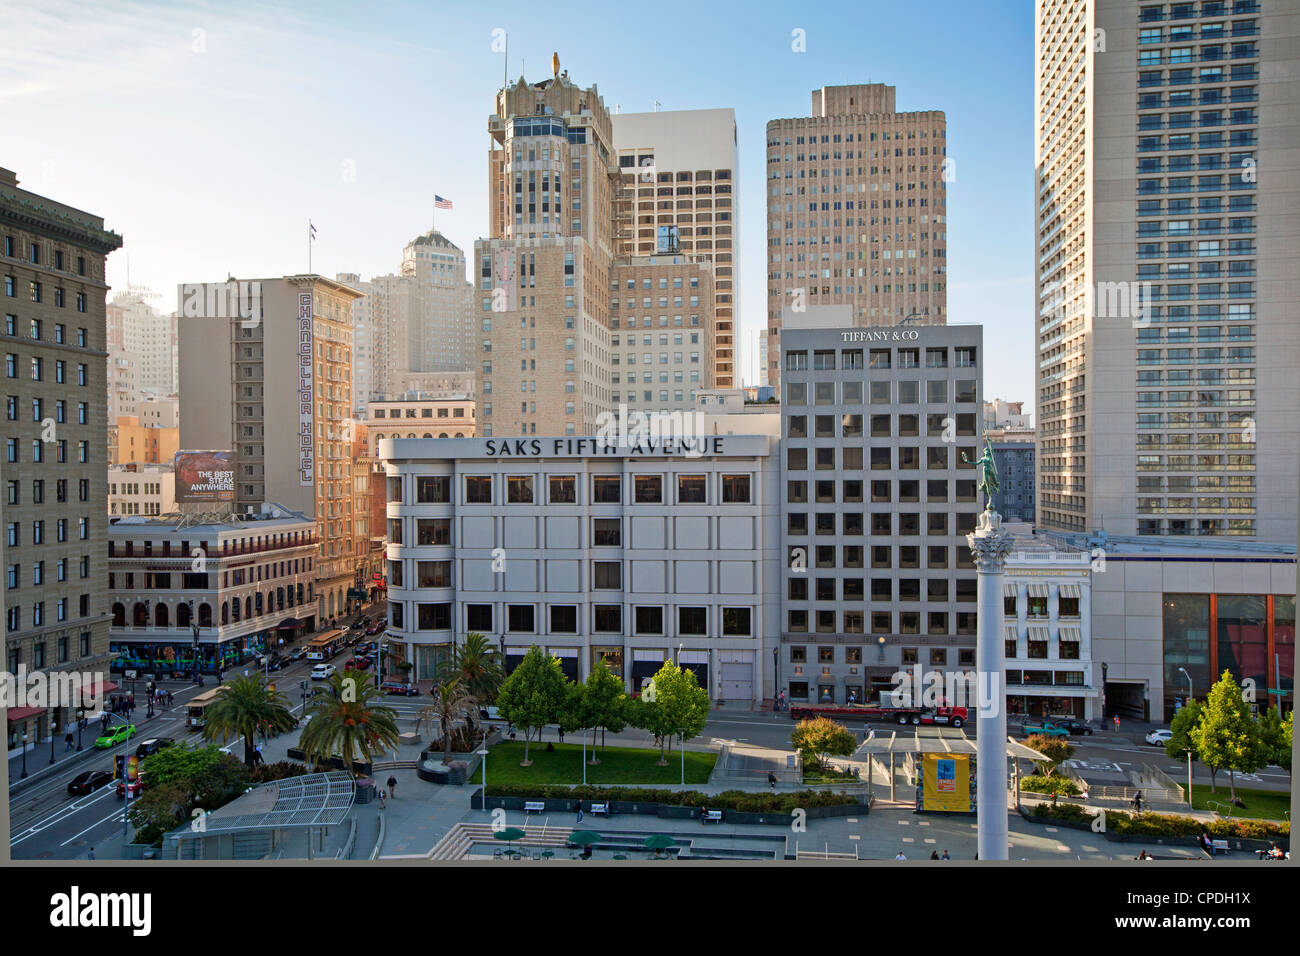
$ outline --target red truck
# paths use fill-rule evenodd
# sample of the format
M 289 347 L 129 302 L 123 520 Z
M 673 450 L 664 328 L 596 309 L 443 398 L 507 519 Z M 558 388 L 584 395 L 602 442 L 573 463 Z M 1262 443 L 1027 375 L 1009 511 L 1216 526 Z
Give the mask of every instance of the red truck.
M 894 722 L 904 725 L 942 725 L 960 728 L 968 721 L 968 712 L 966 707 L 943 706 L 934 708 L 916 707 L 895 707 L 862 705 L 822 706 L 793 704 L 788 708 L 791 718 L 797 720 L 825 717 L 835 720 L 869 720 Z

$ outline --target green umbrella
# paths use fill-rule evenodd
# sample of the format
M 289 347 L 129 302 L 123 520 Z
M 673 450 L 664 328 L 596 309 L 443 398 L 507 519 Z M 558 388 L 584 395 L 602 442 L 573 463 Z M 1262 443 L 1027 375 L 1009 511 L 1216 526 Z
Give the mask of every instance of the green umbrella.
M 574 831 L 568 838 L 567 842 L 571 845 L 578 846 L 585 846 L 597 844 L 601 841 L 602 837 L 599 833 L 588 830 Z
M 676 839 L 665 834 L 656 834 L 646 837 L 643 841 L 643 845 L 647 848 L 655 851 L 657 857 L 664 850 L 676 844 Z
M 493 835 L 494 839 L 505 841 L 512 843 L 516 840 L 523 838 L 526 834 L 526 831 L 517 827 L 508 827 L 500 830 L 494 831 Z

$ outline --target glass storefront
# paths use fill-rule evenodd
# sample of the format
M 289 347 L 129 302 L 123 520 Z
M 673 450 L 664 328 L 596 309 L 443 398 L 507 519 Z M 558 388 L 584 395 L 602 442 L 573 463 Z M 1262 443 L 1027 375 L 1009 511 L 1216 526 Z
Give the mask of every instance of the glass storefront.
M 1276 686 L 1287 692 L 1281 698 L 1283 711 L 1290 711 L 1294 705 L 1295 626 L 1296 600 L 1294 596 L 1274 596 L 1274 651 L 1276 663 L 1280 671 L 1280 677 Z M 1279 699 L 1274 695 L 1273 700 Z
M 1269 666 L 1268 651 L 1267 598 L 1262 595 L 1219 595 L 1217 601 L 1217 663 L 1212 681 L 1216 681 L 1225 670 L 1230 671 L 1239 683 L 1248 678 L 1253 680 L 1257 691 L 1257 700 L 1262 708 L 1266 706 L 1264 692 L 1268 685 Z
M 1164 699 L 1161 703 L 1164 720 L 1171 719 L 1178 701 L 1187 697 L 1189 681 L 1180 668 L 1184 668 L 1191 677 L 1193 692 L 1201 698 L 1207 693 L 1212 683 L 1210 671 L 1210 639 L 1209 594 L 1165 594 L 1163 600 L 1163 675 Z
M 603 659 L 607 670 L 613 675 L 621 679 L 624 675 L 624 655 L 622 646 L 611 646 L 607 647 L 595 646 L 591 648 L 591 664 L 593 668 Z

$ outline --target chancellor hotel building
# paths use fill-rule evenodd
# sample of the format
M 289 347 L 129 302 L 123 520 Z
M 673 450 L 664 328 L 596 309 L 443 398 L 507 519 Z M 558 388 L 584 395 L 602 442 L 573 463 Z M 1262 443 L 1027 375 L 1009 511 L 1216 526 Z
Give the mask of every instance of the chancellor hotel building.
M 946 166 L 946 117 L 942 111 L 896 112 L 894 87 L 883 84 L 829 86 L 812 92 L 811 116 L 770 120 L 766 127 L 767 257 L 768 278 L 767 357 L 768 384 L 779 384 L 782 308 L 821 305 L 849 305 L 853 325 L 892 326 L 911 316 L 922 325 L 947 322 L 947 233 L 946 183 L 951 177 Z
M 965 535 L 974 531 L 979 504 L 974 460 L 981 454 L 978 427 L 981 411 L 982 327 L 974 325 L 846 328 L 847 306 L 795 315 L 787 311 L 783 333 L 782 522 L 783 579 L 779 664 L 781 685 L 792 699 L 842 704 L 853 691 L 859 702 L 892 688 L 891 677 L 902 665 L 957 672 L 975 668 L 976 574 Z
M 429 679 L 465 632 L 480 631 L 499 647 L 511 670 L 534 643 L 559 659 L 568 678 L 581 681 L 600 659 L 634 691 L 668 659 L 694 671 L 713 699 L 760 700 L 773 694 L 772 656 L 777 625 L 780 578 L 778 475 L 775 440 L 769 436 L 722 434 L 615 444 L 591 437 L 541 436 L 521 438 L 386 439 L 379 444 L 388 476 L 389 650 L 414 664 L 413 679 Z
M 1037 270 L 1036 309 L 1038 526 L 1042 529 L 1136 535 L 1222 536 L 1293 544 L 1297 528 L 1296 489 L 1300 479 L 1300 328 L 1295 307 L 1300 291 L 1300 153 L 1296 123 L 1300 42 L 1300 8 L 1282 0 L 1205 0 L 1149 4 L 1130 0 L 1039 0 L 1036 7 L 1036 150 Z

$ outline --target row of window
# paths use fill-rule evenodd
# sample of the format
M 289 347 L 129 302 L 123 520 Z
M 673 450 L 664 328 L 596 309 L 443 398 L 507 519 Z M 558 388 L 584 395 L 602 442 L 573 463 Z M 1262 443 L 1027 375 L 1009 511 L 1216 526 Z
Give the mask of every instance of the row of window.
M 21 522 L 8 522 L 6 526 L 6 539 L 8 547 L 19 547 L 21 539 Z M 46 543 L 45 526 L 44 518 L 31 522 L 32 532 L 32 544 L 39 545 Z M 56 541 L 61 543 L 70 540 L 68 536 L 68 528 L 69 518 L 59 518 L 55 520 L 56 534 Z M 84 516 L 77 519 L 78 525 L 78 540 L 89 540 L 90 519 Z
M 876 379 L 869 382 L 870 404 L 884 404 L 911 405 L 920 404 L 920 382 L 915 380 L 893 382 L 886 379 Z M 813 405 L 863 405 L 863 382 L 859 380 L 813 382 Z M 926 381 L 926 404 L 947 404 L 951 401 L 966 404 L 975 404 L 976 398 L 977 380 L 959 380 L 954 383 L 941 379 Z M 786 405 L 797 406 L 808 404 L 808 382 L 788 381 L 784 389 Z M 839 401 L 835 398 L 838 387 Z
M 922 466 L 922 447 L 882 447 L 876 446 L 869 449 L 870 470 L 919 470 Z M 851 446 L 841 447 L 832 446 L 811 448 L 814 470 L 837 470 L 836 460 L 838 455 L 841 470 L 859 471 L 864 469 L 864 448 Z M 949 455 L 953 449 L 946 446 L 924 448 L 926 469 L 973 469 L 976 456 L 974 446 L 957 446 L 955 459 Z M 786 452 L 786 471 L 809 471 L 809 448 L 787 447 Z
M 787 567 L 796 573 L 813 566 L 818 569 L 860 569 L 865 567 L 867 548 L 862 545 L 843 545 L 838 548 L 833 545 L 817 545 L 811 548 L 804 546 L 789 546 Z M 895 556 L 894 547 L 889 545 L 872 545 L 870 549 L 870 567 L 874 569 L 921 569 L 920 545 L 899 545 Z M 957 546 L 954 563 L 950 563 L 950 553 L 947 545 L 926 545 L 926 568 L 943 569 L 952 566 L 960 569 L 974 567 L 969 548 Z
M 788 657 L 789 662 L 799 664 L 808 663 L 810 650 L 816 654 L 816 664 L 863 664 L 864 646 L 841 646 L 842 654 L 837 661 L 836 646 L 817 646 L 810 648 L 804 645 L 790 645 Z M 950 654 L 954 649 L 957 654 L 957 662 L 959 666 L 974 666 L 976 662 L 976 652 L 974 648 L 959 648 L 933 647 L 928 649 L 928 664 L 935 666 L 944 666 L 948 664 Z M 920 664 L 920 649 L 913 647 L 903 647 L 902 652 L 902 664 Z
M 32 381 L 45 381 L 45 359 L 40 356 L 33 356 L 30 361 L 30 373 Z M 14 353 L 6 353 L 5 364 L 5 373 L 7 378 L 12 379 L 18 378 L 19 356 Z M 54 365 L 54 382 L 62 384 L 67 383 L 67 363 L 63 360 L 55 360 Z M 85 387 L 88 382 L 88 366 L 84 363 L 77 363 L 77 385 Z
M 26 260 L 33 264 L 41 264 L 43 260 L 40 243 L 35 242 L 28 243 Z M 7 234 L 3 240 L 4 256 L 11 258 L 17 258 L 19 254 L 18 249 L 19 245 L 13 236 Z M 52 262 L 53 268 L 60 271 L 65 271 L 65 264 L 66 258 L 63 250 L 54 249 Z M 75 261 L 77 275 L 86 276 L 86 261 L 84 256 L 76 256 Z
M 38 341 L 43 340 L 44 324 L 42 319 L 31 319 L 28 328 L 29 338 Z M 62 323 L 55 323 L 53 327 L 54 331 L 53 341 L 57 344 L 67 344 L 67 326 Z M 5 335 L 17 337 L 18 320 L 16 315 L 5 314 Z M 76 328 L 76 346 L 82 348 L 87 347 L 87 328 Z
M 6 608 L 6 633 L 13 633 L 23 629 L 23 605 L 13 605 Z M 45 601 L 36 601 L 31 606 L 31 627 L 41 627 L 48 624 Z M 69 620 L 68 598 L 64 597 L 54 602 L 54 623 L 61 623 Z M 79 616 L 83 618 L 90 616 L 89 595 L 84 594 L 79 596 Z M 42 663 L 33 666 L 44 666 Z
M 632 502 L 639 504 L 665 504 L 666 487 L 675 478 L 675 503 L 710 503 L 710 476 L 705 474 L 672 474 L 631 475 Z M 466 475 L 464 479 L 464 504 L 492 504 L 498 476 L 504 482 L 506 504 L 540 504 L 540 489 L 536 475 Z M 750 503 L 752 499 L 752 476 L 748 474 L 724 474 L 717 477 L 713 500 L 723 503 Z M 451 503 L 451 476 L 416 476 L 415 481 L 415 503 Z M 545 479 L 548 504 L 576 504 L 578 496 L 577 475 L 548 475 Z M 622 503 L 623 475 L 592 475 L 590 503 Z M 388 478 L 389 502 L 402 502 L 401 478 Z
M 21 496 L 20 483 L 18 479 L 8 479 L 6 483 L 6 505 L 21 505 Z M 32 483 L 31 497 L 33 504 L 43 504 L 45 500 L 45 479 L 34 479 Z M 55 500 L 59 503 L 66 503 L 68 499 L 68 479 L 57 479 L 55 483 Z M 89 479 L 83 478 L 78 480 L 78 501 L 89 502 Z
M 870 514 L 870 534 L 874 536 L 888 535 L 917 536 L 923 534 L 938 536 L 970 534 L 975 530 L 975 511 L 957 513 L 951 517 L 945 512 L 931 512 L 925 515 L 924 533 L 922 529 L 922 515 L 917 513 L 874 512 Z M 868 522 L 864 512 L 847 511 L 839 513 L 831 512 L 814 512 L 812 534 L 819 535 L 860 537 L 865 535 Z M 787 535 L 796 537 L 810 535 L 807 512 L 787 513 Z
M 786 633 L 894 634 L 921 635 L 922 611 L 897 611 L 898 630 L 894 631 L 895 611 L 874 611 L 869 613 L 870 629 L 867 629 L 868 612 L 861 610 L 848 610 L 818 609 L 811 612 L 805 609 L 788 609 L 786 620 Z M 926 634 L 938 636 L 951 635 L 974 635 L 977 627 L 977 611 L 961 611 L 952 616 L 947 611 L 928 611 Z M 955 618 L 955 628 L 950 629 L 950 622 Z
M 31 280 L 28 284 L 28 292 L 30 299 L 33 303 L 42 303 L 44 299 L 44 286 L 39 280 Z M 10 275 L 4 275 L 4 292 L 6 297 L 17 298 L 18 294 L 18 283 L 15 277 Z M 66 296 L 65 289 L 61 286 L 55 286 L 54 291 L 54 305 L 61 308 L 66 306 Z M 88 299 L 86 293 L 78 292 L 75 298 L 77 312 L 87 313 Z M 16 333 L 8 332 L 11 336 Z
M 466 604 L 465 609 L 465 626 L 468 631 L 537 634 L 537 606 L 530 604 L 506 604 L 502 629 L 496 627 L 495 606 L 491 604 Z M 665 622 L 671 614 L 671 609 L 657 606 L 633 606 L 631 616 L 632 634 L 666 636 Z M 452 630 L 453 607 L 450 603 L 416 603 L 415 630 Z M 623 633 L 623 604 L 592 604 L 589 609 L 588 627 L 591 633 Z M 709 636 L 708 607 L 676 607 L 677 627 L 671 636 L 695 637 Z M 752 609 L 748 607 L 722 607 L 717 626 L 723 637 L 752 637 Z M 549 624 L 546 634 L 579 634 L 580 607 L 576 605 L 546 605 L 545 610 Z M 403 628 L 404 604 L 390 603 L 390 618 L 393 628 Z
M 36 641 L 30 644 L 29 660 L 24 661 L 21 646 L 10 647 L 7 652 L 7 661 L 6 665 L 8 673 L 16 675 L 20 666 L 25 664 L 30 672 L 48 666 L 47 641 Z M 71 662 L 71 639 L 66 636 L 56 639 L 56 663 L 61 665 Z M 92 632 L 86 631 L 80 633 L 77 639 L 78 657 L 83 659 L 91 656 L 91 648 Z
M 831 414 L 813 416 L 813 438 L 861 438 L 864 434 L 864 416 L 859 413 L 845 413 L 838 416 Z M 976 413 L 960 413 L 955 415 L 932 413 L 926 416 L 926 435 L 935 437 L 976 436 Z M 896 428 L 898 437 L 920 437 L 921 415 L 914 413 L 894 416 L 887 414 L 871 414 L 870 419 L 870 437 L 893 437 Z M 786 438 L 801 439 L 809 437 L 807 415 L 789 415 L 787 419 Z
M 40 438 L 31 439 L 31 462 L 42 464 L 45 460 L 45 445 L 54 445 L 55 462 L 68 463 L 68 443 L 66 439 L 46 441 Z M 20 450 L 21 439 L 11 437 L 6 440 L 6 462 L 16 463 L 21 461 Z M 77 462 L 82 463 L 89 463 L 90 443 L 87 439 L 77 442 L 78 452 Z

